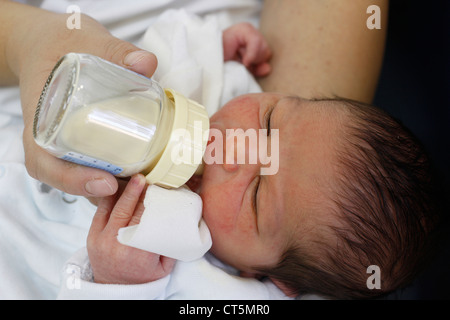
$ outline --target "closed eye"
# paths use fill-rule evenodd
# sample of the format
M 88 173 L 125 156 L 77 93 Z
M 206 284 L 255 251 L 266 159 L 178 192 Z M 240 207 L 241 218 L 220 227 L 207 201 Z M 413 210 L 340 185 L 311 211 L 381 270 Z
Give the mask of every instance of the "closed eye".
M 258 191 L 260 184 L 261 178 L 262 177 L 258 176 L 255 178 L 257 179 L 256 184 L 253 191 L 252 204 L 253 210 L 255 214 L 256 216 L 257 214 L 257 209 L 258 211 L 257 205 L 257 201 Z
M 264 117 L 264 121 L 267 131 L 267 136 L 271 135 L 270 134 L 271 128 L 271 118 L 273 111 L 275 108 L 275 106 L 273 106 L 267 111 Z

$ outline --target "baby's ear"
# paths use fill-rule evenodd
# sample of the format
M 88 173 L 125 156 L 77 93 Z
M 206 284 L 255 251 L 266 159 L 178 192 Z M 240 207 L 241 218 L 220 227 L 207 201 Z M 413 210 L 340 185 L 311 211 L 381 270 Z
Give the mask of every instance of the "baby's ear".
M 297 295 L 294 291 L 283 283 L 278 280 L 270 278 L 273 283 L 287 296 L 293 298 L 295 298 Z

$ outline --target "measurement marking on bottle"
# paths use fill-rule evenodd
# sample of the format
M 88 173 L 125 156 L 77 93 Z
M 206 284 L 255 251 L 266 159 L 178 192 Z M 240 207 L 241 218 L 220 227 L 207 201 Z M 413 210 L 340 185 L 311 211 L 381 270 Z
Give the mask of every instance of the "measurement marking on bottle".
M 120 174 L 123 170 L 123 169 L 110 163 L 94 158 L 81 154 L 74 152 L 69 152 L 60 158 L 71 162 L 78 164 L 94 168 L 101 169 L 110 173 L 114 175 Z

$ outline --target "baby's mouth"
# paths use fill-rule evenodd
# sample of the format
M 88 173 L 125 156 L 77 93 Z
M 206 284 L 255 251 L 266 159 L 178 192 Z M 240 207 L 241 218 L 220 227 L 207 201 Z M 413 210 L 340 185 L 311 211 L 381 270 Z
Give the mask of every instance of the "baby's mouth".
M 190 190 L 198 194 L 200 193 L 201 186 L 202 182 L 202 175 L 195 175 L 195 174 L 186 182 L 186 186 L 188 186 Z

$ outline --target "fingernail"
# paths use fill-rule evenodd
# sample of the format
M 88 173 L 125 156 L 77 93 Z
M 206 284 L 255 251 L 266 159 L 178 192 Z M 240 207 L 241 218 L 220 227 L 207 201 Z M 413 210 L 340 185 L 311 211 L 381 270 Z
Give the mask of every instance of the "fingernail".
M 138 174 L 133 177 L 135 185 L 141 186 L 140 185 L 142 184 L 143 186 L 146 182 L 145 176 L 141 174 Z
M 139 175 L 133 175 L 130 180 L 129 183 L 136 185 L 139 185 L 140 181 L 140 179 Z
M 148 52 L 144 51 L 135 51 L 126 55 L 123 62 L 126 66 L 130 66 L 130 67 L 136 64 L 147 56 L 148 56 Z
M 104 179 L 95 179 L 87 182 L 85 186 L 85 190 L 92 196 L 105 196 L 110 195 L 114 193 L 114 191 L 112 187 L 108 181 Z

